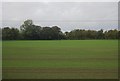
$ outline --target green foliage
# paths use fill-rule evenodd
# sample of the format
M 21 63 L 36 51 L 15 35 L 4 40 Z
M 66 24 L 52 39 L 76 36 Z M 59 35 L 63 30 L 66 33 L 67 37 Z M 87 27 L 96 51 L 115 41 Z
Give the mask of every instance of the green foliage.
M 66 38 L 69 39 L 76 40 L 83 39 L 81 40 L 88 39 L 119 39 L 117 38 L 120 37 L 119 35 L 118 37 L 118 34 L 119 31 L 115 29 L 116 30 L 111 30 L 103 32 L 103 30 L 102 29 L 98 31 L 92 30 L 83 30 L 77 29 L 69 32 L 65 32 Z
M 105 38 L 108 39 L 118 39 L 118 32 L 115 28 L 115 30 L 110 30 L 106 32 L 105 33 Z
M 0 40 L 2 40 L 2 29 L 0 27 Z
M 16 28 L 12 28 L 6 27 L 2 29 L 2 39 L 5 40 L 15 40 L 19 39 L 19 30 Z
M 15 40 L 19 39 L 28 40 L 60 40 L 64 39 L 77 40 L 94 39 L 118 39 L 120 36 L 119 31 L 115 29 L 116 30 L 111 30 L 103 32 L 105 31 L 102 29 L 98 31 L 94 30 L 86 30 L 76 29 L 69 32 L 65 32 L 64 34 L 58 26 L 48 27 L 43 27 L 35 25 L 34 25 L 32 20 L 26 20 L 20 27 L 20 32 L 18 29 L 14 28 L 12 28 L 6 27 L 2 29 L 3 33 L 2 33 L 3 35 L 2 36 L 3 40 Z

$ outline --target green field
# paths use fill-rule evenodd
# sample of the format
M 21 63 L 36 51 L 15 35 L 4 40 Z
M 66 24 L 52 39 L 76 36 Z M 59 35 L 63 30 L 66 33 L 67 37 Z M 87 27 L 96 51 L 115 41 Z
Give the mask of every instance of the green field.
M 3 41 L 3 45 L 2 49 L 3 53 L 3 79 L 50 79 L 117 79 L 118 77 L 118 41 L 116 40 L 58 40 L 52 41 L 54 40 L 44 41 L 34 41 L 30 40 L 32 41 Z

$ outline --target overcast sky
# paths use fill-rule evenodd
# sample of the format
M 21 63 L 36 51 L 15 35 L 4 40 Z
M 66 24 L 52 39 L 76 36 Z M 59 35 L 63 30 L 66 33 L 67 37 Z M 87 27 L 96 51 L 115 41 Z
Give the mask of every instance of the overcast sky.
M 96 30 L 103 29 L 107 30 L 112 29 L 117 29 L 118 27 L 118 22 L 117 24 L 118 16 L 118 3 L 116 2 L 4 2 L 2 5 L 2 21 L 3 19 L 2 27 L 8 26 L 13 27 L 15 27 L 19 28 L 22 23 L 27 19 L 32 19 L 34 23 L 34 24 L 42 26 L 52 26 L 56 25 L 60 27 L 62 30 L 63 31 L 69 31 L 75 29 L 91 29 Z

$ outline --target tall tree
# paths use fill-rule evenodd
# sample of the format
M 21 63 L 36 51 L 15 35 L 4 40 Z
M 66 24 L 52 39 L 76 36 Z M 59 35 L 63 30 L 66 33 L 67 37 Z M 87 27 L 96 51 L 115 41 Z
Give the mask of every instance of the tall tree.
M 28 20 L 24 21 L 24 22 L 21 26 L 20 28 L 22 32 L 22 34 L 24 39 L 31 39 L 35 40 L 36 39 L 40 39 L 40 35 L 41 27 L 39 26 L 34 25 L 32 20 Z

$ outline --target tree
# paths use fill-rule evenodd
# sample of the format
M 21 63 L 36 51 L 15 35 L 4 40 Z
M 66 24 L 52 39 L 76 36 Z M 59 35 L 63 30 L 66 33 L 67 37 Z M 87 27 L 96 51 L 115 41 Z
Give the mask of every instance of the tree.
M 105 37 L 104 36 L 103 29 L 102 29 L 98 31 L 97 34 L 97 39 L 104 39 Z
M 20 31 L 16 28 L 10 28 L 8 27 L 2 28 L 2 34 L 3 34 L 2 36 L 3 40 L 15 40 L 19 39 L 28 40 L 59 40 L 63 39 L 78 40 L 93 39 L 116 39 L 120 38 L 120 31 L 116 29 L 115 30 L 111 30 L 103 32 L 103 29 L 99 30 L 100 31 L 92 30 L 88 30 L 76 29 L 69 31 L 71 32 L 67 32 L 63 33 L 60 28 L 61 27 L 56 26 L 48 27 L 43 27 L 36 25 L 34 25 L 32 20 L 26 20 L 20 27 Z M 1 34 L 1 30 L 0 32 Z
M 41 33 L 42 31 L 42 39 L 48 40 L 52 40 L 53 38 L 53 32 L 51 28 L 49 27 L 43 27 Z
M 87 34 L 86 38 L 87 37 L 86 39 L 96 39 L 98 35 L 99 40 L 100 39 L 101 39 L 103 35 L 102 34 L 102 30 L 100 34 L 100 31 L 98 34 L 97 31 L 93 30 L 89 30 L 86 32 Z M 101 37 L 101 35 L 102 35 L 102 36 Z
M 0 27 L 0 40 L 2 40 L 2 29 Z
M 39 26 L 34 25 L 32 20 L 28 20 L 24 21 L 24 22 L 21 26 L 20 28 L 22 32 L 23 39 L 31 39 L 35 40 L 36 39 L 40 39 L 40 35 L 41 27 Z
M 53 38 L 59 40 L 62 34 L 61 29 L 59 27 L 55 26 L 52 27 L 53 33 L 52 31 L 53 35 Z
M 116 29 L 114 30 L 105 31 L 105 39 L 118 39 L 118 33 L 119 33 Z
M 5 40 L 15 40 L 19 39 L 19 30 L 16 28 L 12 28 L 6 27 L 2 29 L 2 39 Z
M 22 31 L 26 31 L 29 27 L 33 25 L 33 21 L 31 20 L 27 20 L 23 22 L 25 23 L 23 24 L 22 24 L 20 28 Z
M 118 31 L 118 39 L 120 39 L 120 31 Z

